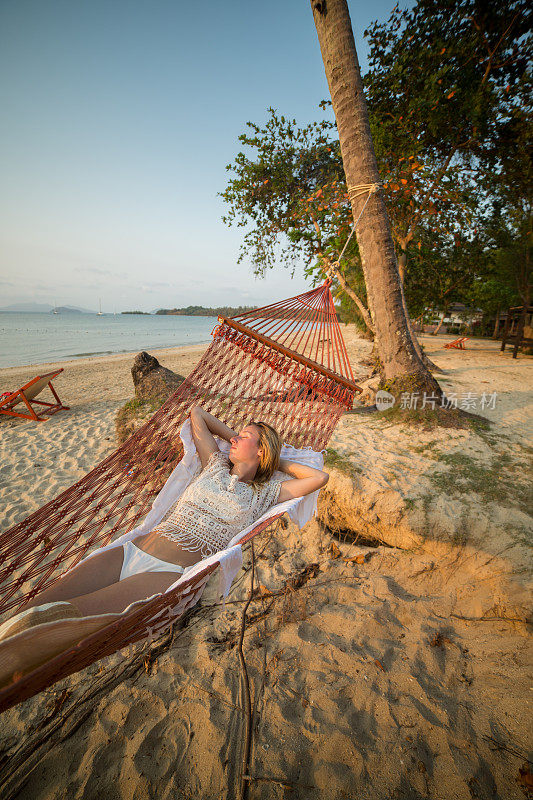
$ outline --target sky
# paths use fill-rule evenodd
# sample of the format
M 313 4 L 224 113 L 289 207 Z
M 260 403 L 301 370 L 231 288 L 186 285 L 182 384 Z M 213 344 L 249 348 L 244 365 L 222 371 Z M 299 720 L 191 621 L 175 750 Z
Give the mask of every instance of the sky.
M 317 104 L 329 96 L 309 0 L 206 0 L 202 3 L 166 0 L 1 0 L 0 13 L 0 307 L 25 301 L 96 309 L 100 298 L 104 312 L 189 306 L 262 305 L 294 295 L 311 287 L 300 265 L 294 275 L 280 264 L 262 279 L 254 278 L 249 259 L 237 264 L 243 229 L 226 226 L 220 219 L 227 209 L 217 193 L 225 190 L 230 174 L 225 169 L 241 148 L 238 138 L 248 122 L 265 123 L 269 106 L 303 124 L 323 116 Z M 367 51 L 362 32 L 374 19 L 386 20 L 396 0 L 376 0 L 371 4 L 348 0 L 361 67 L 365 72 Z

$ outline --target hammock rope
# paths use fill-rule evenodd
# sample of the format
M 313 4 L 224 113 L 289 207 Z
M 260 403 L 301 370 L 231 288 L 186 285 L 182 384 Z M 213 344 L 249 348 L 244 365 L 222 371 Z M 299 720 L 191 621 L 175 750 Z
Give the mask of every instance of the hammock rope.
M 54 583 L 91 551 L 103 546 L 140 523 L 184 452 L 179 431 L 193 405 L 200 405 L 237 431 L 251 419 L 261 419 L 277 428 L 284 442 L 298 448 L 309 447 L 318 451 L 325 448 L 341 415 L 352 406 L 355 393 L 361 389 L 354 380 L 330 291 L 331 280 L 327 280 L 317 288 L 287 300 L 230 318 L 220 317 L 213 331 L 213 340 L 197 365 L 177 390 L 137 432 L 79 481 L 21 522 L 0 535 L 0 613 L 10 616 L 17 608 Z M 195 604 L 216 565 L 211 564 L 176 589 L 140 602 L 125 616 L 93 634 L 26 675 L 15 675 L 12 683 L 0 690 L 0 712 L 38 693 L 51 684 L 131 644 L 163 632 L 180 615 Z M 275 514 L 248 533 L 242 544 L 265 529 L 282 514 Z
M 335 263 L 339 265 L 341 260 L 348 245 L 364 212 L 372 194 L 376 193 L 384 184 L 380 181 L 369 184 L 363 184 L 348 187 L 348 194 L 351 201 L 368 193 L 368 195 L 360 212 L 352 227 L 352 229 L 348 238 L 339 257 Z

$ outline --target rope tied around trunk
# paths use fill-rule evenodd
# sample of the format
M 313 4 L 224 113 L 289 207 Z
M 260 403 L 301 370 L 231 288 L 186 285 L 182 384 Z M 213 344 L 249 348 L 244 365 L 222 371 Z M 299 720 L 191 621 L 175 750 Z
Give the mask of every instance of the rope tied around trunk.
M 349 186 L 347 190 L 350 200 L 354 199 L 368 193 L 368 195 L 356 221 L 353 224 L 352 229 L 348 238 L 339 257 L 335 263 L 338 266 L 364 212 L 371 196 L 379 190 L 384 184 L 380 181 L 368 184 L 361 184 L 354 186 Z
M 349 195 L 350 199 L 360 196 L 368 192 L 370 194 L 377 192 L 383 185 L 382 181 L 377 181 L 377 182 L 365 184 L 361 184 L 354 186 L 349 186 L 347 190 Z

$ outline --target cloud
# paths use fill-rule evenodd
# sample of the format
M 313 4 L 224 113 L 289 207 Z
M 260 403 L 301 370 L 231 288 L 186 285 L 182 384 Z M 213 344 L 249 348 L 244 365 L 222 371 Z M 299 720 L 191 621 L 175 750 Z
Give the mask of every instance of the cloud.
M 142 284 L 140 288 L 144 292 L 154 292 L 163 289 L 183 290 L 183 286 L 182 284 L 167 282 L 152 281 Z
M 82 273 L 92 273 L 96 275 L 116 277 L 123 279 L 127 278 L 128 274 L 124 272 L 116 272 L 111 270 L 92 267 L 75 267 L 74 271 Z
M 42 293 L 49 296 L 54 290 L 49 283 L 32 280 L 30 284 L 26 276 L 22 275 L 12 282 L 8 281 L 0 281 L 0 282 L 7 286 L 13 286 L 18 288 L 22 288 L 27 292 L 29 291 L 33 294 L 38 293 Z

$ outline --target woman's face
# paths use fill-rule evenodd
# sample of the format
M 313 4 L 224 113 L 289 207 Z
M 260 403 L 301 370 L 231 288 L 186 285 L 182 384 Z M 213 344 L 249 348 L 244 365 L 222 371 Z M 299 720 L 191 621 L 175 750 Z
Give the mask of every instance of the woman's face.
M 257 462 L 260 456 L 259 433 L 252 424 L 243 428 L 239 434 L 230 440 L 231 446 L 229 456 L 232 463 L 241 462 Z

